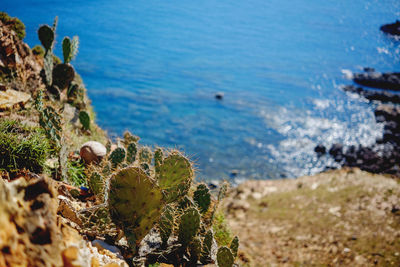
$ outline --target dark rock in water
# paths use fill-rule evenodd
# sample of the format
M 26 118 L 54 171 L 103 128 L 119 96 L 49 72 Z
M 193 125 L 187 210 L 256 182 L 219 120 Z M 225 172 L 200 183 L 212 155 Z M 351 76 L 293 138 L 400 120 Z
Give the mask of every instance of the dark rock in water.
M 356 93 L 362 96 L 371 101 L 379 101 L 383 103 L 389 103 L 400 104 L 400 96 L 399 94 L 395 94 L 384 91 L 380 92 L 370 90 L 366 90 L 361 87 L 357 87 L 352 85 L 347 85 L 349 86 L 343 86 L 342 89 L 347 92 Z
M 387 73 L 371 72 L 368 72 L 364 73 L 357 73 L 353 75 L 353 81 L 361 85 L 370 87 L 374 88 L 394 90 L 400 91 L 400 73 Z
M 323 156 L 321 155 L 326 154 L 326 147 L 320 144 L 318 145 L 314 148 L 314 150 L 317 154 L 319 156 Z
M 396 20 L 396 22 L 391 24 L 386 24 L 380 27 L 380 30 L 387 34 L 400 36 L 400 21 Z
M 375 69 L 370 67 L 365 67 L 362 69 L 366 72 L 375 72 Z
M 340 162 L 342 161 L 344 157 L 343 152 L 343 145 L 338 143 L 334 143 L 336 144 L 333 144 L 329 151 L 329 154 L 333 157 L 336 162 Z
M 220 92 L 219 92 L 215 94 L 215 98 L 219 100 L 222 100 L 224 97 L 224 93 Z

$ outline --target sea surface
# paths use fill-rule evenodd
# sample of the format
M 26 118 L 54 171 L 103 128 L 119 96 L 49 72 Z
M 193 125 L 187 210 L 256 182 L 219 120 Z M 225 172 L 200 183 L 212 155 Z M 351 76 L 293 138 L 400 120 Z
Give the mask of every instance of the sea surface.
M 219 0 L 190 1 L 186 0 L 137 0 L 55 1 L 1 0 L 0 9 L 20 18 L 26 25 L 27 35 L 25 40 L 31 47 L 40 44 L 36 32 L 40 24 L 52 24 L 54 17 L 58 15 L 56 54 L 62 57 L 60 46 L 63 37 L 78 35 L 80 39 L 79 55 L 72 63 L 83 78 L 97 115 L 96 121 L 113 136 L 120 136 L 126 129 L 139 136 L 142 144 L 182 149 L 196 163 L 198 179 L 211 180 L 227 179 L 239 182 L 244 179 L 272 179 L 282 177 L 296 177 L 321 171 L 328 165 L 334 164 L 329 157 L 317 158 L 313 150 L 316 144 L 322 143 L 329 148 L 334 142 L 369 145 L 381 134 L 382 125 L 375 123 L 372 105 L 354 95 L 347 94 L 340 89 L 340 85 L 352 83 L 345 79 L 342 71 L 360 72 L 363 67 L 372 67 L 379 71 L 400 71 L 400 44 L 379 31 L 380 25 L 393 22 L 400 17 L 400 0 L 340 0 L 332 1 L 310 0 L 241 0 L 237 1 Z M 224 92 L 224 98 L 221 102 L 214 98 L 215 92 Z M 232 171 L 238 174 L 233 178 Z

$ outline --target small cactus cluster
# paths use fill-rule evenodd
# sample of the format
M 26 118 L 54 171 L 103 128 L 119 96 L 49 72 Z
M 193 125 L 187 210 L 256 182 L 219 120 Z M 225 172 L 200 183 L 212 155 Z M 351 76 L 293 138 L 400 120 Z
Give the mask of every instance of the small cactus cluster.
M 60 93 L 65 89 L 70 87 L 72 82 L 75 77 L 75 71 L 73 67 L 69 64 L 71 60 L 73 60 L 77 53 L 78 52 L 79 40 L 77 36 L 73 37 L 72 41 L 68 36 L 63 39 L 62 46 L 64 61 L 63 63 L 57 64 L 55 65 L 53 52 L 56 36 L 56 30 L 58 19 L 56 16 L 52 28 L 48 25 L 44 25 L 40 26 L 38 33 L 39 39 L 42 45 L 45 49 L 44 60 L 44 68 L 45 80 L 48 87 L 48 90 L 52 93 L 58 98 L 60 97 Z
M 196 186 L 192 186 L 194 175 L 192 164 L 188 159 L 179 152 L 174 150 L 167 152 L 160 148 L 156 148 L 153 152 L 150 148 L 138 144 L 139 138 L 127 132 L 123 140 L 119 140 L 117 148 L 112 150 L 112 141 L 108 142 L 107 148 L 108 154 L 106 158 L 87 175 L 89 188 L 108 208 L 110 218 L 117 227 L 123 231 L 131 251 L 131 255 L 137 255 L 139 244 L 155 225 L 158 230 L 162 243 L 160 249 L 161 253 L 167 252 L 175 254 L 174 259 L 191 266 L 199 263 L 206 264 L 214 262 L 215 258 L 212 254 L 212 246 L 216 243 L 213 235 L 211 218 L 219 201 L 213 200 L 211 193 L 207 186 L 201 183 Z M 225 256 L 226 252 L 222 253 L 219 260 L 219 266 L 232 266 L 238 247 L 238 238 L 232 241 L 232 248 L 227 248 L 231 253 L 231 257 Z M 227 187 L 223 186 L 219 195 L 223 197 Z M 167 257 L 161 257 L 168 263 Z

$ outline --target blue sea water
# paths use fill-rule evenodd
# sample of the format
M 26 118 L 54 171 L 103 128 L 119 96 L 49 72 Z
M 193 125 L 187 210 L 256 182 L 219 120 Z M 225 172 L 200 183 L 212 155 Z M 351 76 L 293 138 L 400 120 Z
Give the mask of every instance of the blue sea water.
M 341 142 L 348 144 L 371 144 L 381 133 L 382 125 L 375 123 L 372 105 L 355 96 L 344 93 L 340 88 L 340 84 L 351 84 L 343 76 L 342 70 L 359 71 L 364 67 L 373 67 L 380 71 L 400 71 L 400 44 L 379 31 L 380 25 L 393 22 L 400 17 L 400 0 L 341 0 L 331 1 L 309 0 L 262 0 L 230 1 L 226 0 L 180 1 L 141 0 L 53 1 L 3 0 L 0 9 L 20 18 L 26 24 L 27 34 L 25 41 L 32 47 L 39 42 L 36 32 L 40 24 L 51 24 L 55 16 L 59 17 L 57 53 L 61 57 L 60 45 L 63 36 L 79 35 L 81 48 L 73 64 L 85 83 L 97 114 L 97 122 L 113 136 L 120 135 L 127 129 L 141 137 L 141 143 L 183 149 L 196 163 L 199 179 L 230 179 L 231 170 L 238 170 L 237 179 L 266 179 L 282 177 L 295 177 L 320 171 L 333 162 L 327 157 L 317 158 L 312 149 L 320 142 L 329 148 L 332 143 Z M 214 99 L 215 92 L 222 92 L 226 95 L 221 102 Z

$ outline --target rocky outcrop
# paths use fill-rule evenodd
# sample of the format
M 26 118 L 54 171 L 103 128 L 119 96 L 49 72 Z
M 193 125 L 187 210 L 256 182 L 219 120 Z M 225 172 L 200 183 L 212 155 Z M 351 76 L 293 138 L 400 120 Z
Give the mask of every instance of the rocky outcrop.
M 400 104 L 400 95 L 398 94 L 391 93 L 386 91 L 381 91 L 367 90 L 361 87 L 357 87 L 353 85 L 346 85 L 348 86 L 343 86 L 342 89 L 347 92 L 356 93 L 362 96 L 371 101 L 378 101 L 384 103 L 389 103 Z
M 369 72 L 361 73 L 357 73 L 353 74 L 353 81 L 360 85 L 361 85 L 374 88 L 383 89 L 395 90 L 399 91 L 400 89 L 400 73 L 381 73 L 373 71 Z
M 29 90 L 28 88 L 36 88 L 45 87 L 40 76 L 40 72 L 42 68 L 39 62 L 33 54 L 29 46 L 20 40 L 15 32 L 5 25 L 0 20 L 0 82 L 9 82 L 13 89 L 20 91 L 25 91 Z
M 393 35 L 395 36 L 399 36 L 400 38 L 400 21 L 397 20 L 395 23 L 382 25 L 380 28 L 380 30 L 387 34 Z
M 0 266 L 122 266 L 128 266 L 125 262 L 109 251 L 102 251 L 97 248 L 92 246 L 90 242 L 84 240 L 78 232 L 67 225 L 64 218 L 57 216 L 58 203 L 57 194 L 52 184 L 57 182 L 41 178 L 25 176 L 10 182 L 0 178 Z

